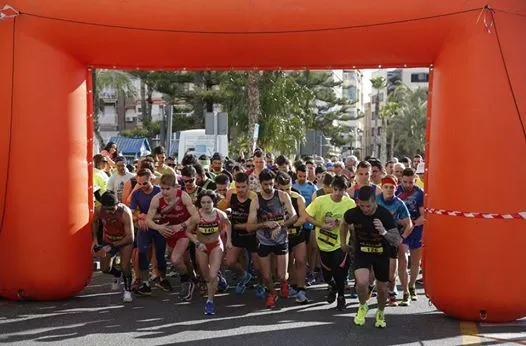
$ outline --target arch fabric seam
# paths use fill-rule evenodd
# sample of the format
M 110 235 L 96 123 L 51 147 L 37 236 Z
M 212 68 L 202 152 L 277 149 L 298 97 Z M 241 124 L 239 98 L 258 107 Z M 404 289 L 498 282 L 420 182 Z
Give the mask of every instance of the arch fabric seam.
M 20 15 L 32 16 L 36 18 L 66 22 L 76 24 L 105 27 L 110 28 L 143 31 L 194 34 L 207 34 L 230 35 L 244 35 L 277 34 L 302 33 L 316 32 L 334 31 L 354 29 L 388 25 L 399 24 L 432 19 L 457 15 L 481 10 L 481 7 L 464 10 L 440 14 L 429 16 L 392 21 L 377 23 L 327 28 L 300 29 L 294 30 L 272 31 L 207 31 L 189 30 L 167 29 L 161 29 L 134 27 L 86 22 L 70 19 L 46 16 L 25 12 L 20 12 Z
M 15 54 L 16 32 L 16 16 L 13 20 L 13 32 L 12 55 L 12 64 L 11 87 L 11 93 L 10 108 L 8 138 L 7 157 L 6 172 L 5 187 L 4 191 L 2 212 L 0 226 L 0 232 L 2 232 L 4 223 L 7 204 L 7 194 L 9 178 L 10 167 L 11 153 L 12 129 L 13 121 L 14 97 L 15 68 Z
M 506 75 L 507 80 L 508 84 L 514 104 L 519 122 L 521 126 L 523 136 L 526 144 L 526 131 L 524 123 L 522 119 L 521 113 L 513 86 L 504 55 L 498 31 L 497 24 L 493 11 L 490 11 L 495 33 L 496 38 L 501 58 Z

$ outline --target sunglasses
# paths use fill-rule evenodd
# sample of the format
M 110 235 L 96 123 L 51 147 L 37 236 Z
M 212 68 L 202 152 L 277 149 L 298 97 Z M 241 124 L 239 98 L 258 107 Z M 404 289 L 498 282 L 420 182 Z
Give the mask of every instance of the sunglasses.
M 146 186 L 150 183 L 148 181 L 141 183 L 137 182 L 138 185 L 142 186 Z
M 167 164 L 168 166 L 174 168 L 172 167 L 176 167 L 176 164 Z
M 193 178 L 191 179 L 183 179 L 183 182 L 186 184 L 190 184 L 194 182 L 196 180 Z

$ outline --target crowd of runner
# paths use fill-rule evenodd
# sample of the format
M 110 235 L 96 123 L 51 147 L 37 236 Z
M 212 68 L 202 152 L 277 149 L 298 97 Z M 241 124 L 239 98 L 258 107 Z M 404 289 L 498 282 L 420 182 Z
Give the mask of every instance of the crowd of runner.
M 153 287 L 171 292 L 174 274 L 180 278 L 180 299 L 191 302 L 196 291 L 206 299 L 204 309 L 207 316 L 215 313 L 215 293 L 230 288 L 224 273 L 229 270 L 235 294 L 243 295 L 248 287 L 255 287 L 256 298 L 264 299 L 268 308 L 276 308 L 278 298 L 294 298 L 299 305 L 309 303 L 308 286 L 327 283 L 326 301 L 340 311 L 346 308 L 345 290 L 351 289 L 351 298 L 357 298 L 360 304 L 354 319 L 356 325 L 364 325 L 370 298 L 376 294 L 378 307 L 375 317 L 375 327 L 386 327 L 384 306 L 407 306 L 418 299 L 414 288 L 420 271 L 423 224 L 423 185 L 424 163 L 420 155 L 382 162 L 372 156 L 360 161 L 353 155 L 341 162 L 335 159 L 326 162 L 318 157 L 307 157 L 292 163 L 284 156 L 276 157 L 257 148 L 251 158 L 234 161 L 216 153 L 211 157 L 186 155 L 179 164 L 160 147 L 155 148 L 153 153 L 129 164 L 121 157 L 115 144 L 109 143 L 105 150 L 94 156 L 93 182 L 95 194 L 95 213 L 93 225 L 93 254 L 100 258 L 102 272 L 113 275 L 112 290 L 120 290 L 124 286 L 123 302 L 133 302 L 133 296 L 151 296 Z

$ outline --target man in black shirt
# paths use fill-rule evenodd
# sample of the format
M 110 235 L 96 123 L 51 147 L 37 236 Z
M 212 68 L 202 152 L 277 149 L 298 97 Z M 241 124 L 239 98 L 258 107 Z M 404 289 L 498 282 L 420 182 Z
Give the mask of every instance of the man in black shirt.
M 344 243 L 349 229 L 351 229 L 351 243 L 354 256 L 354 274 L 356 282 L 356 288 L 359 296 L 360 306 L 354 320 L 355 325 L 365 325 L 365 319 L 368 309 L 367 301 L 368 297 L 369 273 L 372 266 L 377 283 L 378 297 L 377 295 L 378 307 L 376 318 L 375 327 L 385 328 L 384 308 L 387 300 L 387 284 L 389 280 L 390 252 L 390 244 L 401 241 L 395 236 L 398 232 L 393 218 L 389 211 L 376 203 L 376 192 L 369 186 L 362 186 L 358 194 L 358 207 L 348 210 L 344 215 L 343 221 L 340 225 L 340 241 Z M 342 244 L 342 251 L 350 250 L 349 244 Z

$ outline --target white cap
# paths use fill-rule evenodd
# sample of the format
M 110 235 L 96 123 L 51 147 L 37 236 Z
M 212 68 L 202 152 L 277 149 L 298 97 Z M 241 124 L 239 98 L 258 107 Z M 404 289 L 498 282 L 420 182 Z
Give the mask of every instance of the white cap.
M 425 163 L 423 162 L 421 162 L 417 165 L 416 174 L 424 174 L 425 172 Z

